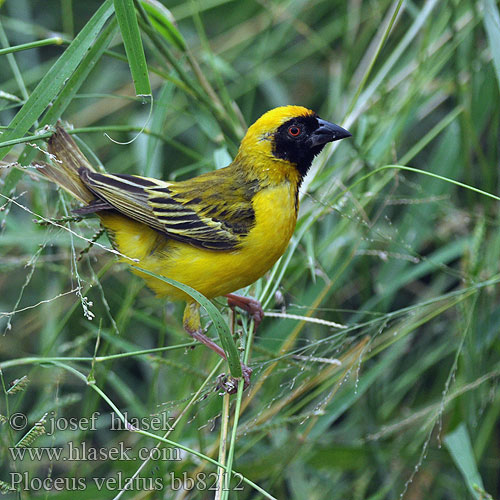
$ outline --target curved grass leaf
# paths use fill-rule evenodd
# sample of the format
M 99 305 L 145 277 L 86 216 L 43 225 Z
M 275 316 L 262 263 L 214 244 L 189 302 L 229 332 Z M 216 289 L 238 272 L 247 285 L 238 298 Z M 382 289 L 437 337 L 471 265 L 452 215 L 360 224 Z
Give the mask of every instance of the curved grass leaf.
M 169 42 L 183 52 L 186 50 L 186 42 L 174 23 L 174 19 L 170 11 L 158 1 L 154 0 L 142 0 L 141 3 L 148 15 L 152 24 L 159 33 Z
M 228 327 L 222 316 L 213 303 L 196 290 L 182 283 L 146 270 L 133 265 L 131 267 L 143 273 L 156 278 L 181 290 L 190 296 L 205 309 L 213 322 L 219 336 L 223 348 L 226 354 L 231 374 L 234 378 L 242 377 L 241 366 L 237 349 Z
M 496 3 L 492 0 L 483 0 L 484 10 L 484 16 L 483 21 L 488 38 L 497 80 L 500 89 L 500 15 Z
M 90 48 L 95 41 L 100 31 L 114 10 L 112 0 L 106 0 L 65 51 L 58 59 L 39 83 L 29 98 L 10 123 L 7 130 L 2 136 L 2 142 L 4 142 L 21 137 L 25 134 L 64 87 L 67 80 L 73 73 L 82 61 Z M 12 146 L 0 147 L 0 161 L 9 152 Z
M 3 55 L 15 52 L 37 48 L 50 45 L 60 45 L 63 43 L 63 39 L 60 37 L 53 37 L 46 39 L 37 41 L 18 45 L 5 48 L 0 50 L 0 55 Z
M 99 35 L 85 56 L 81 63 L 66 82 L 62 90 L 49 108 L 47 112 L 39 123 L 40 127 L 53 124 L 59 119 L 70 103 L 71 103 L 81 86 L 86 80 L 89 74 L 103 55 L 116 31 L 116 19 L 112 19 L 111 21 Z M 14 169 L 6 177 L 3 193 L 10 193 L 22 176 L 22 170 Z M 19 157 L 18 162 L 22 165 L 26 165 L 30 163 L 36 155 L 37 151 L 31 147 L 26 147 Z M 44 136 L 40 134 L 40 139 Z
M 151 96 L 151 89 L 145 56 L 141 38 L 135 9 L 133 0 L 114 0 L 115 9 L 127 56 L 137 96 Z
M 456 465 L 462 474 L 471 494 L 474 498 L 481 499 L 475 487 L 477 485 L 483 488 L 483 482 L 478 470 L 475 457 L 472 448 L 470 437 L 465 424 L 461 423 L 456 429 L 444 438 L 444 442 L 450 453 Z
M 160 142 L 159 136 L 161 136 L 162 130 L 167 116 L 165 112 L 172 100 L 174 93 L 175 86 L 171 82 L 167 81 L 160 90 L 156 101 L 157 105 L 153 111 L 150 129 L 151 132 L 158 135 L 148 135 L 146 151 L 146 158 L 144 172 L 144 176 L 159 177 L 162 175 L 158 159 L 160 156 L 159 146 Z
M 109 44 L 116 32 L 116 19 L 113 18 L 98 37 L 96 41 L 89 50 L 79 66 L 69 79 L 60 93 L 41 121 L 41 125 L 52 124 L 57 120 L 72 101 L 80 88 L 87 78 L 89 74 L 103 55 Z

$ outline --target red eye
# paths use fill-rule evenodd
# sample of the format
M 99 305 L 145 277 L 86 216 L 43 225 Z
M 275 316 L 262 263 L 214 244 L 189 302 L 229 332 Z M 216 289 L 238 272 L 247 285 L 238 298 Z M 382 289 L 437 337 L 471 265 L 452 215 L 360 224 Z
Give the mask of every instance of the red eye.
M 296 137 L 300 135 L 301 131 L 301 130 L 299 127 L 295 126 L 290 126 L 288 129 L 288 134 L 293 137 Z

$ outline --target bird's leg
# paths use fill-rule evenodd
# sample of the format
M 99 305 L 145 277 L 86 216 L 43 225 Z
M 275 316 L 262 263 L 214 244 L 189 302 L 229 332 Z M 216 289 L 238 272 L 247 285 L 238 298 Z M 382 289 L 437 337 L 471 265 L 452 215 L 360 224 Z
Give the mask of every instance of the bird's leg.
M 213 341 L 209 337 L 202 333 L 200 313 L 198 303 L 192 302 L 187 304 L 184 312 L 183 323 L 184 328 L 190 336 L 202 343 L 215 352 L 220 356 L 226 360 L 226 356 L 224 350 Z
M 259 325 L 263 318 L 264 314 L 261 303 L 255 299 L 234 294 L 227 294 L 228 306 L 234 310 L 235 307 L 242 309 L 248 313 L 254 321 L 255 327 L 255 331 Z
M 199 308 L 199 304 L 194 302 L 187 303 L 184 311 L 183 322 L 184 328 L 191 337 L 202 343 L 224 359 L 227 360 L 226 354 L 222 348 L 207 336 L 202 333 L 200 313 Z M 237 388 L 238 386 L 233 379 L 225 377 L 220 382 L 222 387 L 230 394 L 237 392 Z M 246 389 L 250 383 L 250 376 L 252 372 L 252 369 L 242 363 L 241 366 L 244 383 L 244 389 Z

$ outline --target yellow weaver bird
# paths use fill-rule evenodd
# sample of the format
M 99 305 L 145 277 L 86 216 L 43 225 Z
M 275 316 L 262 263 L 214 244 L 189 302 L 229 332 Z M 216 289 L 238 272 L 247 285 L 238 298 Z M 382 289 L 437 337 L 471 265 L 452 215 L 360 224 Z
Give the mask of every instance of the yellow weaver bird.
M 185 181 L 171 182 L 133 175 L 97 173 L 69 135 L 59 125 L 49 141 L 48 149 L 55 159 L 51 165 L 46 164 L 40 171 L 84 204 L 83 208 L 74 211 L 78 214 L 97 214 L 114 247 L 118 252 L 138 261 L 141 268 L 188 285 L 209 298 L 226 295 L 230 306 L 237 306 L 251 313 L 258 323 L 262 317 L 262 309 L 257 301 L 230 293 L 254 282 L 270 269 L 286 249 L 296 224 L 298 208 L 298 190 L 314 158 L 327 143 L 351 136 L 347 130 L 320 118 L 311 110 L 298 106 L 283 106 L 268 111 L 251 126 L 242 140 L 236 157 L 229 166 Z M 184 327 L 189 334 L 226 359 L 224 351 L 202 332 L 199 304 L 182 291 L 158 279 L 135 270 L 159 296 L 187 302 L 183 319 Z M 251 369 L 242 364 L 245 386 L 249 383 Z

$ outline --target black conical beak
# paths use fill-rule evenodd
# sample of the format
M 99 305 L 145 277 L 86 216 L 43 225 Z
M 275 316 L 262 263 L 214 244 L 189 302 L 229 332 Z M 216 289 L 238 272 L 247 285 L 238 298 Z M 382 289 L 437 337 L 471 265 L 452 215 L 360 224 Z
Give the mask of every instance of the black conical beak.
M 340 126 L 319 118 L 318 119 L 319 127 L 312 133 L 310 138 L 312 147 L 321 146 L 326 144 L 326 143 L 335 141 L 346 138 L 352 136 L 352 134 Z

